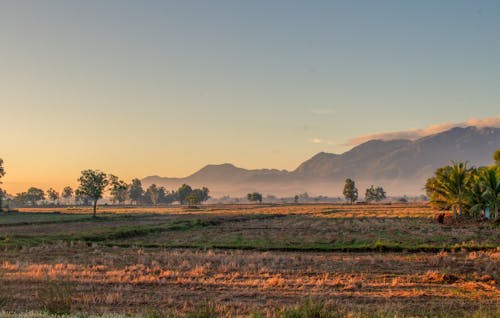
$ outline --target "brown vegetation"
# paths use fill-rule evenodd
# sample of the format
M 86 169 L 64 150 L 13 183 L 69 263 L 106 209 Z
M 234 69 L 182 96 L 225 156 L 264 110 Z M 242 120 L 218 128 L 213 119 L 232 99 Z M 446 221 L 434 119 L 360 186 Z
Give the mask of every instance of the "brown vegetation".
M 201 301 L 209 304 L 202 310 L 211 310 L 223 315 L 249 315 L 257 313 L 275 316 L 309 299 L 335 310 L 343 314 L 366 312 L 389 312 L 417 316 L 441 314 L 464 317 L 477 310 L 498 312 L 500 299 L 500 248 L 480 248 L 476 251 L 467 250 L 467 244 L 479 247 L 484 243 L 499 247 L 499 228 L 488 222 L 465 224 L 440 224 L 434 221 L 435 211 L 423 205 L 303 205 L 277 206 L 245 205 L 241 206 L 208 206 L 194 212 L 180 208 L 134 208 L 103 215 L 99 220 L 69 219 L 51 221 L 46 215 L 40 224 L 26 222 L 24 213 L 5 215 L 5 222 L 0 221 L 0 247 L 0 304 L 6 311 L 46 310 L 57 313 L 84 311 L 96 313 L 112 312 L 147 314 L 148 310 L 163 313 L 172 312 L 182 314 L 197 309 Z M 402 246 L 432 245 L 463 246 L 437 253 L 379 252 L 350 253 L 328 252 L 313 252 L 325 247 L 389 245 L 399 241 Z M 220 245 L 228 249 L 207 248 Z M 178 246 L 191 246 L 197 248 L 174 248 Z M 14 218 L 22 218 L 22 222 L 16 223 Z
M 179 249 L 169 250 L 131 248 L 123 249 L 61 244 L 6 251 L 2 255 L 0 270 L 3 297 L 10 296 L 3 308 L 10 310 L 40 309 L 47 305 L 47 292 L 56 293 L 53 286 L 64 286 L 67 298 L 55 295 L 57 301 L 66 304 L 69 298 L 73 310 L 93 312 L 115 312 L 137 313 L 148 305 L 180 312 L 192 309 L 201 300 L 216 302 L 235 314 L 270 311 L 298 303 L 305 297 L 311 297 L 350 311 L 372 308 L 382 309 L 388 306 L 406 312 L 417 312 L 432 309 L 443 309 L 457 311 L 494 307 L 500 302 L 500 291 L 497 284 L 500 280 L 500 251 L 427 254 L 387 254 L 299 253 L 232 251 L 211 250 L 207 251 Z

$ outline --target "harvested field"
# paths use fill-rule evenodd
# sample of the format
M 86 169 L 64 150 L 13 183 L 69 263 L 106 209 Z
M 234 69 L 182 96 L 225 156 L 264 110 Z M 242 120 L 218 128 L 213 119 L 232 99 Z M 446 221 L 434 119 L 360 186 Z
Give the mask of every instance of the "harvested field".
M 135 314 L 164 316 L 168 314 L 183 315 L 196 310 L 203 301 L 220 316 L 248 316 L 258 314 L 269 316 L 286 316 L 288 310 L 308 300 L 342 316 L 436 316 L 455 317 L 475 315 L 488 317 L 499 314 L 500 292 L 500 228 L 491 222 L 474 222 L 439 224 L 434 221 L 435 212 L 424 205 L 299 205 L 277 206 L 244 205 L 240 206 L 209 206 L 195 211 L 182 208 L 133 208 L 115 213 L 108 207 L 96 221 L 84 213 L 60 209 L 51 214 L 46 211 L 12 213 L 0 220 L 0 304 L 4 310 L 21 312 L 57 308 L 70 308 L 71 312 Z
M 71 209 L 58 209 L 51 220 L 47 211 L 12 213 L 0 221 L 0 238 L 4 237 L 3 244 L 12 245 L 21 245 L 63 241 L 98 241 L 110 246 L 175 247 L 204 248 L 225 248 L 271 250 L 336 251 L 371 251 L 375 250 L 398 251 L 427 251 L 456 250 L 462 248 L 478 250 L 495 248 L 500 245 L 498 227 L 488 222 L 474 222 L 437 224 L 434 219 L 436 212 L 424 205 L 316 205 L 274 205 L 208 206 L 198 209 L 172 208 L 119 208 L 115 214 L 111 208 L 104 208 L 97 220 L 80 212 L 73 214 Z M 34 219 L 29 221 L 29 215 Z
M 3 253 L 1 270 L 4 309 L 11 310 L 39 309 L 44 296 L 39 293 L 44 291 L 48 284 L 65 288 L 71 297 L 73 310 L 102 313 L 112 311 L 126 313 L 138 313 L 148 305 L 174 310 L 181 313 L 194 307 L 200 299 L 212 301 L 224 307 L 226 311 L 240 315 L 278 310 L 284 306 L 291 306 L 308 297 L 323 301 L 349 312 L 389 308 L 405 313 L 446 310 L 457 313 L 484 308 L 496 308 L 500 299 L 497 283 L 500 279 L 500 252 L 468 252 L 431 254 L 379 253 L 365 253 L 361 254 L 229 251 L 213 250 L 206 251 L 182 249 L 166 250 L 161 249 L 111 248 L 61 244 L 35 247 Z

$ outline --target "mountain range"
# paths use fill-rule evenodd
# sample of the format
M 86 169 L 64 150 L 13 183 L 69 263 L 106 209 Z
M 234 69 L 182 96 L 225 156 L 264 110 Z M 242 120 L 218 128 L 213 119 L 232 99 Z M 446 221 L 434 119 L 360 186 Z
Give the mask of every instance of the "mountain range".
M 457 127 L 446 131 L 414 140 L 371 140 L 361 144 L 341 154 L 320 152 L 301 164 L 293 171 L 270 169 L 243 169 L 227 163 L 214 165 L 208 165 L 191 175 L 184 178 L 171 178 L 155 176 L 149 176 L 141 180 L 146 187 L 153 183 L 164 186 L 168 189 L 175 189 L 184 183 L 197 187 L 207 186 L 212 196 L 217 197 L 225 195 L 242 196 L 251 191 L 259 191 L 265 195 L 290 196 L 300 193 L 307 192 L 311 195 L 341 196 L 344 181 L 347 177 L 355 180 L 362 196 L 366 187 L 372 184 L 384 186 L 389 195 L 415 195 L 422 194 L 425 181 L 438 167 L 448 164 L 452 161 L 467 161 L 473 166 L 492 165 L 492 153 L 500 147 L 500 128 L 484 127 L 480 128 L 471 126 L 464 128 Z

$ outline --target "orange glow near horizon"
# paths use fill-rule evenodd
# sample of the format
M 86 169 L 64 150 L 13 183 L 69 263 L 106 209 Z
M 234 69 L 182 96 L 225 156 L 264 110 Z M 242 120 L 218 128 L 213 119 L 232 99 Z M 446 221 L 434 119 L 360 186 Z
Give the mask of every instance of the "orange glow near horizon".
M 208 164 L 230 163 L 245 169 L 269 168 L 292 170 L 319 152 L 341 153 L 367 138 L 416 137 L 452 123 L 500 125 L 499 63 L 500 2 L 427 3 L 320 1 L 316 2 L 276 3 L 269 1 L 102 1 L 3 1 L 0 6 L 0 40 L 0 156 L 4 161 L 7 174 L 1 181 L 9 193 L 24 191 L 30 186 L 61 188 L 65 185 L 73 185 L 83 169 L 99 169 L 127 181 L 148 176 L 185 177 Z

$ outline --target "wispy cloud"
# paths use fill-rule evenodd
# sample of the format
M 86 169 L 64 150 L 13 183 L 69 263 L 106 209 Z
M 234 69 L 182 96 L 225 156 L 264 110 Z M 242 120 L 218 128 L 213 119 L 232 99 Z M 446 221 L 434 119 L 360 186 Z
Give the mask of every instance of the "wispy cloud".
M 445 131 L 455 127 L 466 127 L 470 126 L 483 127 L 500 127 L 500 115 L 494 117 L 478 119 L 476 118 L 472 118 L 460 123 L 443 123 L 435 125 L 432 125 L 422 129 L 411 129 L 402 131 L 398 131 L 381 133 L 377 133 L 359 136 L 351 139 L 347 141 L 346 146 L 354 146 L 373 139 L 385 140 L 406 139 L 414 140 L 420 138 Z
M 333 145 L 337 144 L 335 142 L 331 140 L 327 140 L 320 138 L 319 138 L 315 137 L 317 138 L 313 138 L 309 141 L 315 144 L 320 144 Z
M 334 109 L 322 108 L 320 109 L 311 109 L 310 112 L 311 114 L 321 116 L 330 116 L 335 114 L 335 110 Z

